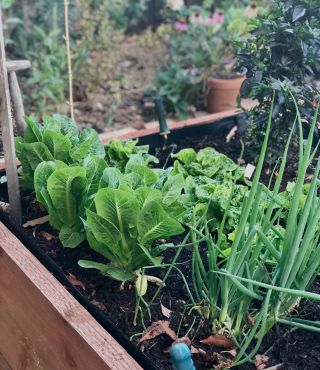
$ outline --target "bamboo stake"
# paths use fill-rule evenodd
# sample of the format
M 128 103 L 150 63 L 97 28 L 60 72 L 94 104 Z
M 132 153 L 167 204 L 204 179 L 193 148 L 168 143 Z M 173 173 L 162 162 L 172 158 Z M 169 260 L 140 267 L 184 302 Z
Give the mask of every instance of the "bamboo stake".
M 0 5 L 0 96 L 0 122 L 2 129 L 2 136 L 7 178 L 9 200 L 10 204 L 10 216 L 16 224 L 21 225 L 22 221 L 22 217 L 19 187 L 16 160 L 13 126 L 11 112 L 10 97 L 7 72 L 5 51 L 2 18 L 2 10 Z
M 73 82 L 72 69 L 71 52 L 70 45 L 69 24 L 69 2 L 68 0 L 64 0 L 65 25 L 65 37 L 67 57 L 68 67 L 69 90 L 69 98 L 70 114 L 72 119 L 74 120 L 74 112 L 73 91 Z

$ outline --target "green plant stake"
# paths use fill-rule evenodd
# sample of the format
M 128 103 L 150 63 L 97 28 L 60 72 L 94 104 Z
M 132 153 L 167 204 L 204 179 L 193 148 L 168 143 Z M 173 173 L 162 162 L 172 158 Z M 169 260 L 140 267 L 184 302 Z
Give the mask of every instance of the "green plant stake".
M 169 130 L 165 116 L 165 111 L 162 98 L 158 95 L 157 94 L 154 98 L 154 100 L 156 111 L 157 116 L 159 121 L 160 135 L 164 137 L 164 148 L 166 147 L 167 137 L 168 139 L 168 134 L 170 134 L 170 130 Z
M 189 348 L 186 344 L 182 343 L 178 343 L 178 344 L 173 345 L 170 351 L 170 355 L 173 365 L 173 369 L 176 370 L 195 370 L 194 364 L 192 358 L 191 352 Z

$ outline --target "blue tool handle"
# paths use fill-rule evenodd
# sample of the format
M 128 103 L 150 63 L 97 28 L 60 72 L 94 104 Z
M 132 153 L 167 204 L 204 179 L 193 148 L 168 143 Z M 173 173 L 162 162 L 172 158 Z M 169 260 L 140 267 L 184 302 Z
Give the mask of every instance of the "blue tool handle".
M 186 344 L 182 343 L 178 343 L 174 345 L 173 345 L 170 351 L 170 355 L 173 365 L 173 369 L 176 370 L 195 370 L 194 364 L 192 358 L 191 352 L 189 348 Z

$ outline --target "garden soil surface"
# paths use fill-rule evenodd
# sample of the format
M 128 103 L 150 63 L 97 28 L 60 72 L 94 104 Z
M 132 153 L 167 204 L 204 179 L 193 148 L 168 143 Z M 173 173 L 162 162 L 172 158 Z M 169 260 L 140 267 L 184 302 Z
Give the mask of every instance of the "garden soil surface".
M 167 62 L 167 50 L 165 41 L 159 36 L 148 30 L 144 33 L 125 37 L 114 61 L 112 75 L 108 76 L 102 76 L 101 81 L 97 82 L 93 90 L 88 92 L 85 86 L 75 89 L 75 118 L 80 127 L 92 127 L 99 131 L 113 131 L 121 128 L 134 126 L 136 128 L 143 128 L 144 123 L 156 119 L 155 109 L 152 101 L 145 96 L 145 91 L 155 87 L 155 71 L 164 66 Z M 92 63 L 99 69 L 100 62 L 97 57 Z
M 218 369 L 224 369 L 231 363 L 232 353 L 229 348 L 224 348 L 205 345 L 199 342 L 213 333 L 205 319 L 200 317 L 195 310 L 190 310 L 190 300 L 187 290 L 181 277 L 177 272 L 173 271 L 159 295 L 150 308 L 152 316 L 151 321 L 143 304 L 137 316 L 137 324 L 133 325 L 136 300 L 134 287 L 127 284 L 122 285 L 118 282 L 111 280 L 94 270 L 86 270 L 77 266 L 77 260 L 82 259 L 91 259 L 104 262 L 102 258 L 91 250 L 85 244 L 75 249 L 62 248 L 55 231 L 47 224 L 32 228 L 25 229 L 45 252 L 57 262 L 71 282 L 95 305 L 102 310 L 113 323 L 129 337 L 133 336 L 132 341 L 163 370 L 172 369 L 167 350 L 173 342 L 172 336 L 175 335 L 179 338 L 187 336 L 193 347 L 195 365 L 197 369 L 213 368 Z M 292 370 L 315 370 L 320 368 L 320 334 L 299 330 L 292 331 L 286 326 L 278 325 L 271 330 L 265 338 L 256 358 L 256 362 L 237 367 L 242 370 L 264 369 L 282 364 L 281 369 Z M 227 144 L 224 136 L 220 137 L 204 136 L 185 138 L 176 144 L 176 150 L 186 147 L 192 147 L 198 150 L 210 145 L 236 161 L 240 157 L 241 148 L 239 137 L 234 138 L 231 142 Z M 293 314 L 298 314 L 305 319 L 320 321 L 320 303 L 303 300 L 300 305 Z M 167 320 L 173 332 L 169 331 L 152 339 L 139 342 L 140 335 L 146 328 L 157 321 L 163 326 Z M 33 196 L 26 194 L 23 199 L 24 218 L 28 220 L 38 217 L 44 213 L 39 207 Z M 191 291 L 193 290 L 191 275 L 188 267 L 192 256 L 191 251 L 185 248 L 178 259 L 179 267 L 188 283 Z M 296 154 L 293 149 L 286 170 L 287 181 L 295 177 L 297 168 Z M 166 162 L 170 153 L 175 148 L 171 146 L 164 150 L 157 150 L 158 157 L 162 163 Z M 152 298 L 157 288 L 154 284 L 149 284 L 148 292 L 144 298 L 147 302 Z M 171 249 L 165 253 L 164 262 L 169 264 L 176 253 Z M 165 273 L 164 269 L 154 269 L 147 273 L 163 278 Z M 312 285 L 311 291 L 320 293 L 320 278 Z M 248 148 L 244 153 L 243 159 L 247 164 L 252 156 Z M 270 171 L 265 169 L 262 180 L 268 183 Z M 180 243 L 182 237 L 177 237 L 164 242 Z

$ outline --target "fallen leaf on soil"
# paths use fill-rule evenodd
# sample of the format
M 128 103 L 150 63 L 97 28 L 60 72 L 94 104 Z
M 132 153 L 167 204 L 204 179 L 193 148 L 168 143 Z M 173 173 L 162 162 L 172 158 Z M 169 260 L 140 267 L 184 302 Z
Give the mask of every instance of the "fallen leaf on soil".
M 165 353 L 169 353 L 173 345 L 180 343 L 183 343 L 187 345 L 187 346 L 192 348 L 191 345 L 191 339 L 190 341 L 189 337 L 183 337 L 176 339 L 172 344 L 172 345 L 162 351 Z M 192 350 L 191 351 L 192 353 Z
M 86 289 L 85 285 L 79 280 L 77 278 L 74 274 L 70 273 L 67 276 L 67 278 L 71 283 L 72 284 L 75 286 L 77 286 L 83 289 L 84 290 Z
M 154 283 L 155 284 L 159 286 L 163 286 L 164 287 L 165 285 L 162 280 L 154 276 L 150 275 L 144 275 L 148 282 Z
M 232 349 L 228 351 L 222 351 L 220 352 L 224 354 L 226 353 L 231 355 L 232 357 L 236 357 L 237 353 L 237 351 L 234 347 L 234 349 Z
M 277 370 L 282 368 L 283 367 L 283 363 L 281 363 L 276 365 L 275 365 L 271 367 L 266 368 L 263 370 Z
M 161 311 L 163 315 L 164 316 L 168 318 L 170 318 L 172 311 L 166 307 L 161 303 L 160 306 L 161 304 Z
M 212 366 L 213 363 L 219 364 L 212 367 L 216 370 L 228 369 L 232 367 L 232 361 L 228 359 L 227 359 L 222 355 L 216 352 L 209 354 L 201 348 L 197 348 L 193 346 L 191 346 L 191 353 L 199 356 L 204 363 L 211 366 Z
M 265 355 L 256 355 L 254 358 L 253 363 L 255 366 L 257 370 L 262 370 L 267 368 L 267 363 L 269 359 L 269 357 Z
M 25 228 L 43 224 L 49 221 L 49 215 L 47 215 L 36 219 L 30 220 L 23 224 L 22 226 Z
M 253 317 L 249 314 L 247 314 L 247 320 L 251 328 L 252 327 L 253 327 L 255 322 Z
M 226 143 L 230 143 L 231 140 L 235 135 L 237 131 L 238 127 L 236 126 L 234 126 L 227 135 L 226 138 Z
M 57 238 L 53 235 L 45 231 L 41 231 L 40 233 L 39 231 L 39 235 L 40 235 L 47 240 L 50 241 L 54 239 L 55 239 Z
M 9 203 L 7 203 L 0 201 L 0 209 L 4 210 L 4 212 L 7 208 L 8 210 L 10 206 Z
M 105 310 L 106 308 L 106 306 L 101 302 L 94 300 L 90 300 L 91 303 L 97 307 L 102 310 Z
M 212 335 L 207 338 L 200 341 L 201 343 L 214 346 L 225 348 L 230 348 L 235 347 L 234 342 L 229 338 L 221 334 L 214 334 L 216 335 Z
M 209 364 L 216 359 L 216 357 L 215 355 L 211 355 L 207 354 L 207 352 L 200 348 L 197 348 L 193 346 L 191 348 L 191 353 L 194 354 L 198 354 L 204 362 Z
M 172 340 L 176 340 L 177 338 L 175 333 L 169 326 L 169 321 L 166 321 L 160 320 L 151 324 L 147 329 L 143 336 L 140 338 L 139 343 L 143 342 L 144 341 L 152 339 L 162 334 L 167 334 Z

